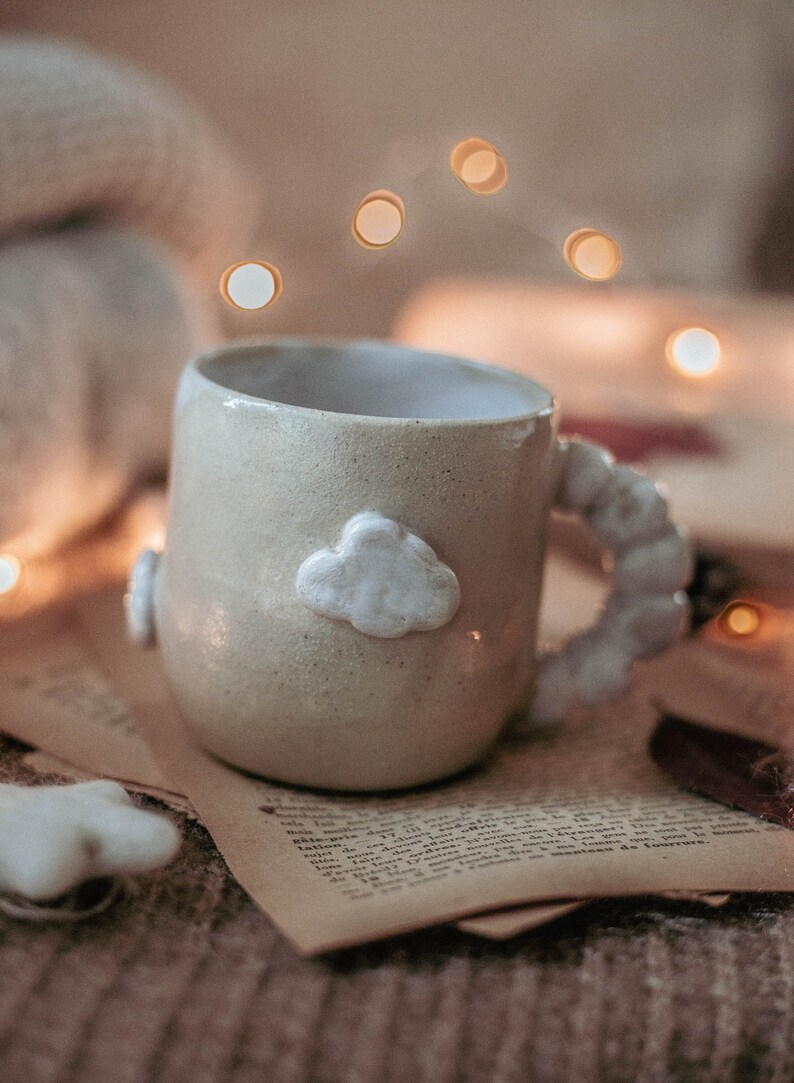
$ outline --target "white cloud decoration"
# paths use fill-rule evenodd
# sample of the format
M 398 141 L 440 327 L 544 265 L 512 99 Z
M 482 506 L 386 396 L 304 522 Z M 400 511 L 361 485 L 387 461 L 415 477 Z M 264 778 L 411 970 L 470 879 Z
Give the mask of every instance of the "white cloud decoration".
M 168 863 L 176 854 L 180 838 L 177 829 L 167 817 L 136 807 L 122 786 L 108 779 L 70 785 L 24 786 L 0 783 L 0 893 L 9 892 L 34 900 L 48 900 L 64 894 L 85 880 L 94 878 L 148 872 Z
M 305 560 L 297 572 L 296 587 L 300 600 L 314 612 L 334 619 L 347 621 L 364 634 L 381 638 L 396 638 L 410 632 L 433 630 L 446 624 L 454 616 L 460 601 L 460 588 L 454 572 L 439 559 L 431 547 L 401 524 L 374 511 L 364 511 L 351 518 L 345 525 L 338 547 L 319 550 Z

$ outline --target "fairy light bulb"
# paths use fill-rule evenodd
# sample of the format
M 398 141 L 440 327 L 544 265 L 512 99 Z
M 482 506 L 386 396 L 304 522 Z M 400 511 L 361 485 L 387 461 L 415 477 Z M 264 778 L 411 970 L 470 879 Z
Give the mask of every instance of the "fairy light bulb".
M 492 195 L 499 191 L 506 185 L 508 178 L 508 170 L 506 160 L 493 144 L 481 138 L 469 138 L 457 143 L 450 156 L 450 168 L 459 181 L 470 191 L 478 195 Z
M 761 624 L 761 614 L 758 608 L 753 604 L 741 601 L 736 601 L 727 606 L 718 618 L 720 627 L 726 634 L 732 637 L 746 637 L 754 635 L 759 629 Z
M 0 595 L 7 593 L 14 589 L 18 582 L 21 574 L 21 565 L 19 559 L 10 554 L 2 554 L 0 557 Z
M 353 217 L 351 226 L 353 235 L 358 244 L 367 249 L 381 249 L 389 246 L 396 240 L 402 231 L 405 221 L 405 210 L 403 202 L 394 192 L 387 190 L 378 190 L 370 193 L 362 199 Z
M 721 349 L 719 340 L 713 332 L 703 327 L 686 327 L 673 332 L 667 340 L 665 351 L 668 362 L 675 371 L 684 376 L 694 378 L 702 378 L 710 375 L 718 368 L 721 358 Z
M 568 235 L 563 244 L 563 256 L 569 267 L 582 278 L 598 282 L 608 280 L 618 272 L 622 263 L 622 254 L 619 244 L 610 236 L 598 230 L 590 228 L 582 228 L 574 231 Z
M 274 303 L 280 296 L 283 284 L 281 275 L 277 268 L 271 264 L 261 261 L 242 261 L 229 266 L 222 275 L 219 286 L 221 295 L 228 304 L 238 309 L 249 311 L 265 308 Z

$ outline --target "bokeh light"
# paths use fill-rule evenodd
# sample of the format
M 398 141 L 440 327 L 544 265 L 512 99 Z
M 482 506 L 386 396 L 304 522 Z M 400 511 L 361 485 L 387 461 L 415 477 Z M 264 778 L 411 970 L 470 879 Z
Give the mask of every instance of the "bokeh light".
M 507 163 L 501 153 L 489 142 L 480 138 L 469 138 L 457 143 L 450 156 L 450 167 L 455 175 L 468 190 L 479 195 L 493 195 L 504 187 L 508 179 Z
M 761 612 L 754 604 L 742 601 L 736 601 L 729 604 L 718 617 L 719 625 L 723 632 L 732 637 L 745 637 L 754 635 L 759 629 L 761 624 Z
M 224 272 L 220 281 L 220 292 L 225 301 L 233 307 L 248 311 L 264 308 L 274 303 L 282 292 L 282 277 L 276 266 L 262 261 L 242 261 L 229 266 Z
M 10 592 L 17 584 L 19 580 L 21 572 L 21 565 L 19 559 L 10 554 L 0 554 L 0 595 Z
M 701 327 L 686 327 L 673 332 L 667 340 L 665 351 L 668 362 L 679 373 L 688 377 L 700 378 L 708 376 L 716 370 L 720 362 L 721 356 L 720 342 L 716 335 L 711 331 Z
M 622 265 L 622 254 L 619 244 L 610 236 L 598 230 L 590 228 L 581 228 L 570 233 L 563 243 L 563 253 L 565 261 L 572 270 L 581 277 L 591 281 L 606 281 L 615 275 Z
M 403 202 L 394 192 L 387 190 L 378 190 L 370 193 L 362 199 L 353 217 L 351 228 L 355 239 L 363 247 L 370 249 L 381 249 L 393 243 L 401 233 L 405 222 L 405 210 Z

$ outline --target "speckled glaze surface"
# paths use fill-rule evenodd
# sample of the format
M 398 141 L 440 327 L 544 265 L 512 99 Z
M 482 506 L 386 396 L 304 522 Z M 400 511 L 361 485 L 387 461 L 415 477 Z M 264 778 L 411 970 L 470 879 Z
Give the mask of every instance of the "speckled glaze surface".
M 527 703 L 535 671 L 535 638 L 547 515 L 558 484 L 561 459 L 550 393 L 522 377 L 475 363 L 437 357 L 382 343 L 324 344 L 283 341 L 227 346 L 188 363 L 177 394 L 168 535 L 155 583 L 156 634 L 176 700 L 201 743 L 229 763 L 282 781 L 343 790 L 398 788 L 445 777 L 479 760 L 511 714 Z M 427 545 L 459 583 L 459 599 L 441 626 L 384 638 L 315 611 L 300 598 L 295 579 L 307 558 L 338 546 L 346 524 L 362 512 L 378 513 Z

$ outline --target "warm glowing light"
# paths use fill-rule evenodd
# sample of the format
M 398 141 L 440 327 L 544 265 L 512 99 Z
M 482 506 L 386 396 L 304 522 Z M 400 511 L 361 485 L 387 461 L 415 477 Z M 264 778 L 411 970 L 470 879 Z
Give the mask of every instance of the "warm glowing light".
M 2 554 L 0 557 L 0 594 L 5 594 L 12 590 L 18 582 L 21 572 L 21 565 L 19 560 L 15 556 L 8 554 Z
M 667 360 L 676 371 L 688 377 L 704 377 L 713 373 L 720 363 L 721 351 L 719 339 L 713 332 L 701 327 L 689 327 L 677 330 L 667 339 L 666 350 Z
M 165 546 L 165 502 L 162 490 L 152 489 L 141 493 L 133 504 L 127 511 L 125 518 L 125 531 L 129 538 L 129 543 L 136 556 L 143 549 L 151 549 L 161 554 Z
M 508 181 L 508 171 L 506 161 L 499 151 L 489 142 L 480 138 L 470 138 L 457 143 L 450 156 L 450 167 L 457 178 L 472 192 L 479 195 L 491 195 L 501 190 Z
M 589 228 L 581 228 L 569 234 L 563 245 L 564 258 L 569 267 L 580 276 L 591 281 L 605 281 L 614 276 L 622 265 L 622 255 L 620 247 L 614 239 L 601 231 Z
M 153 550 L 158 553 L 162 553 L 165 545 L 165 526 L 157 526 L 143 533 L 140 540 L 140 548 Z
M 737 601 L 730 604 L 721 614 L 719 618 L 720 627 L 726 634 L 736 637 L 752 636 L 757 632 L 761 624 L 761 615 L 759 609 L 750 603 Z
M 362 247 L 373 249 L 381 249 L 393 243 L 401 233 L 405 222 L 405 210 L 403 202 L 395 193 L 387 190 L 378 190 L 368 194 L 360 203 L 353 217 L 352 226 L 353 236 Z
M 490 181 L 498 165 L 498 159 L 495 151 L 487 150 L 481 150 L 471 153 L 462 163 L 460 174 L 461 178 L 466 185 L 475 185 Z
M 261 261 L 244 261 L 232 265 L 225 270 L 220 281 L 220 292 L 225 301 L 235 308 L 248 311 L 264 308 L 274 303 L 281 294 L 283 284 L 281 274 L 275 266 Z

